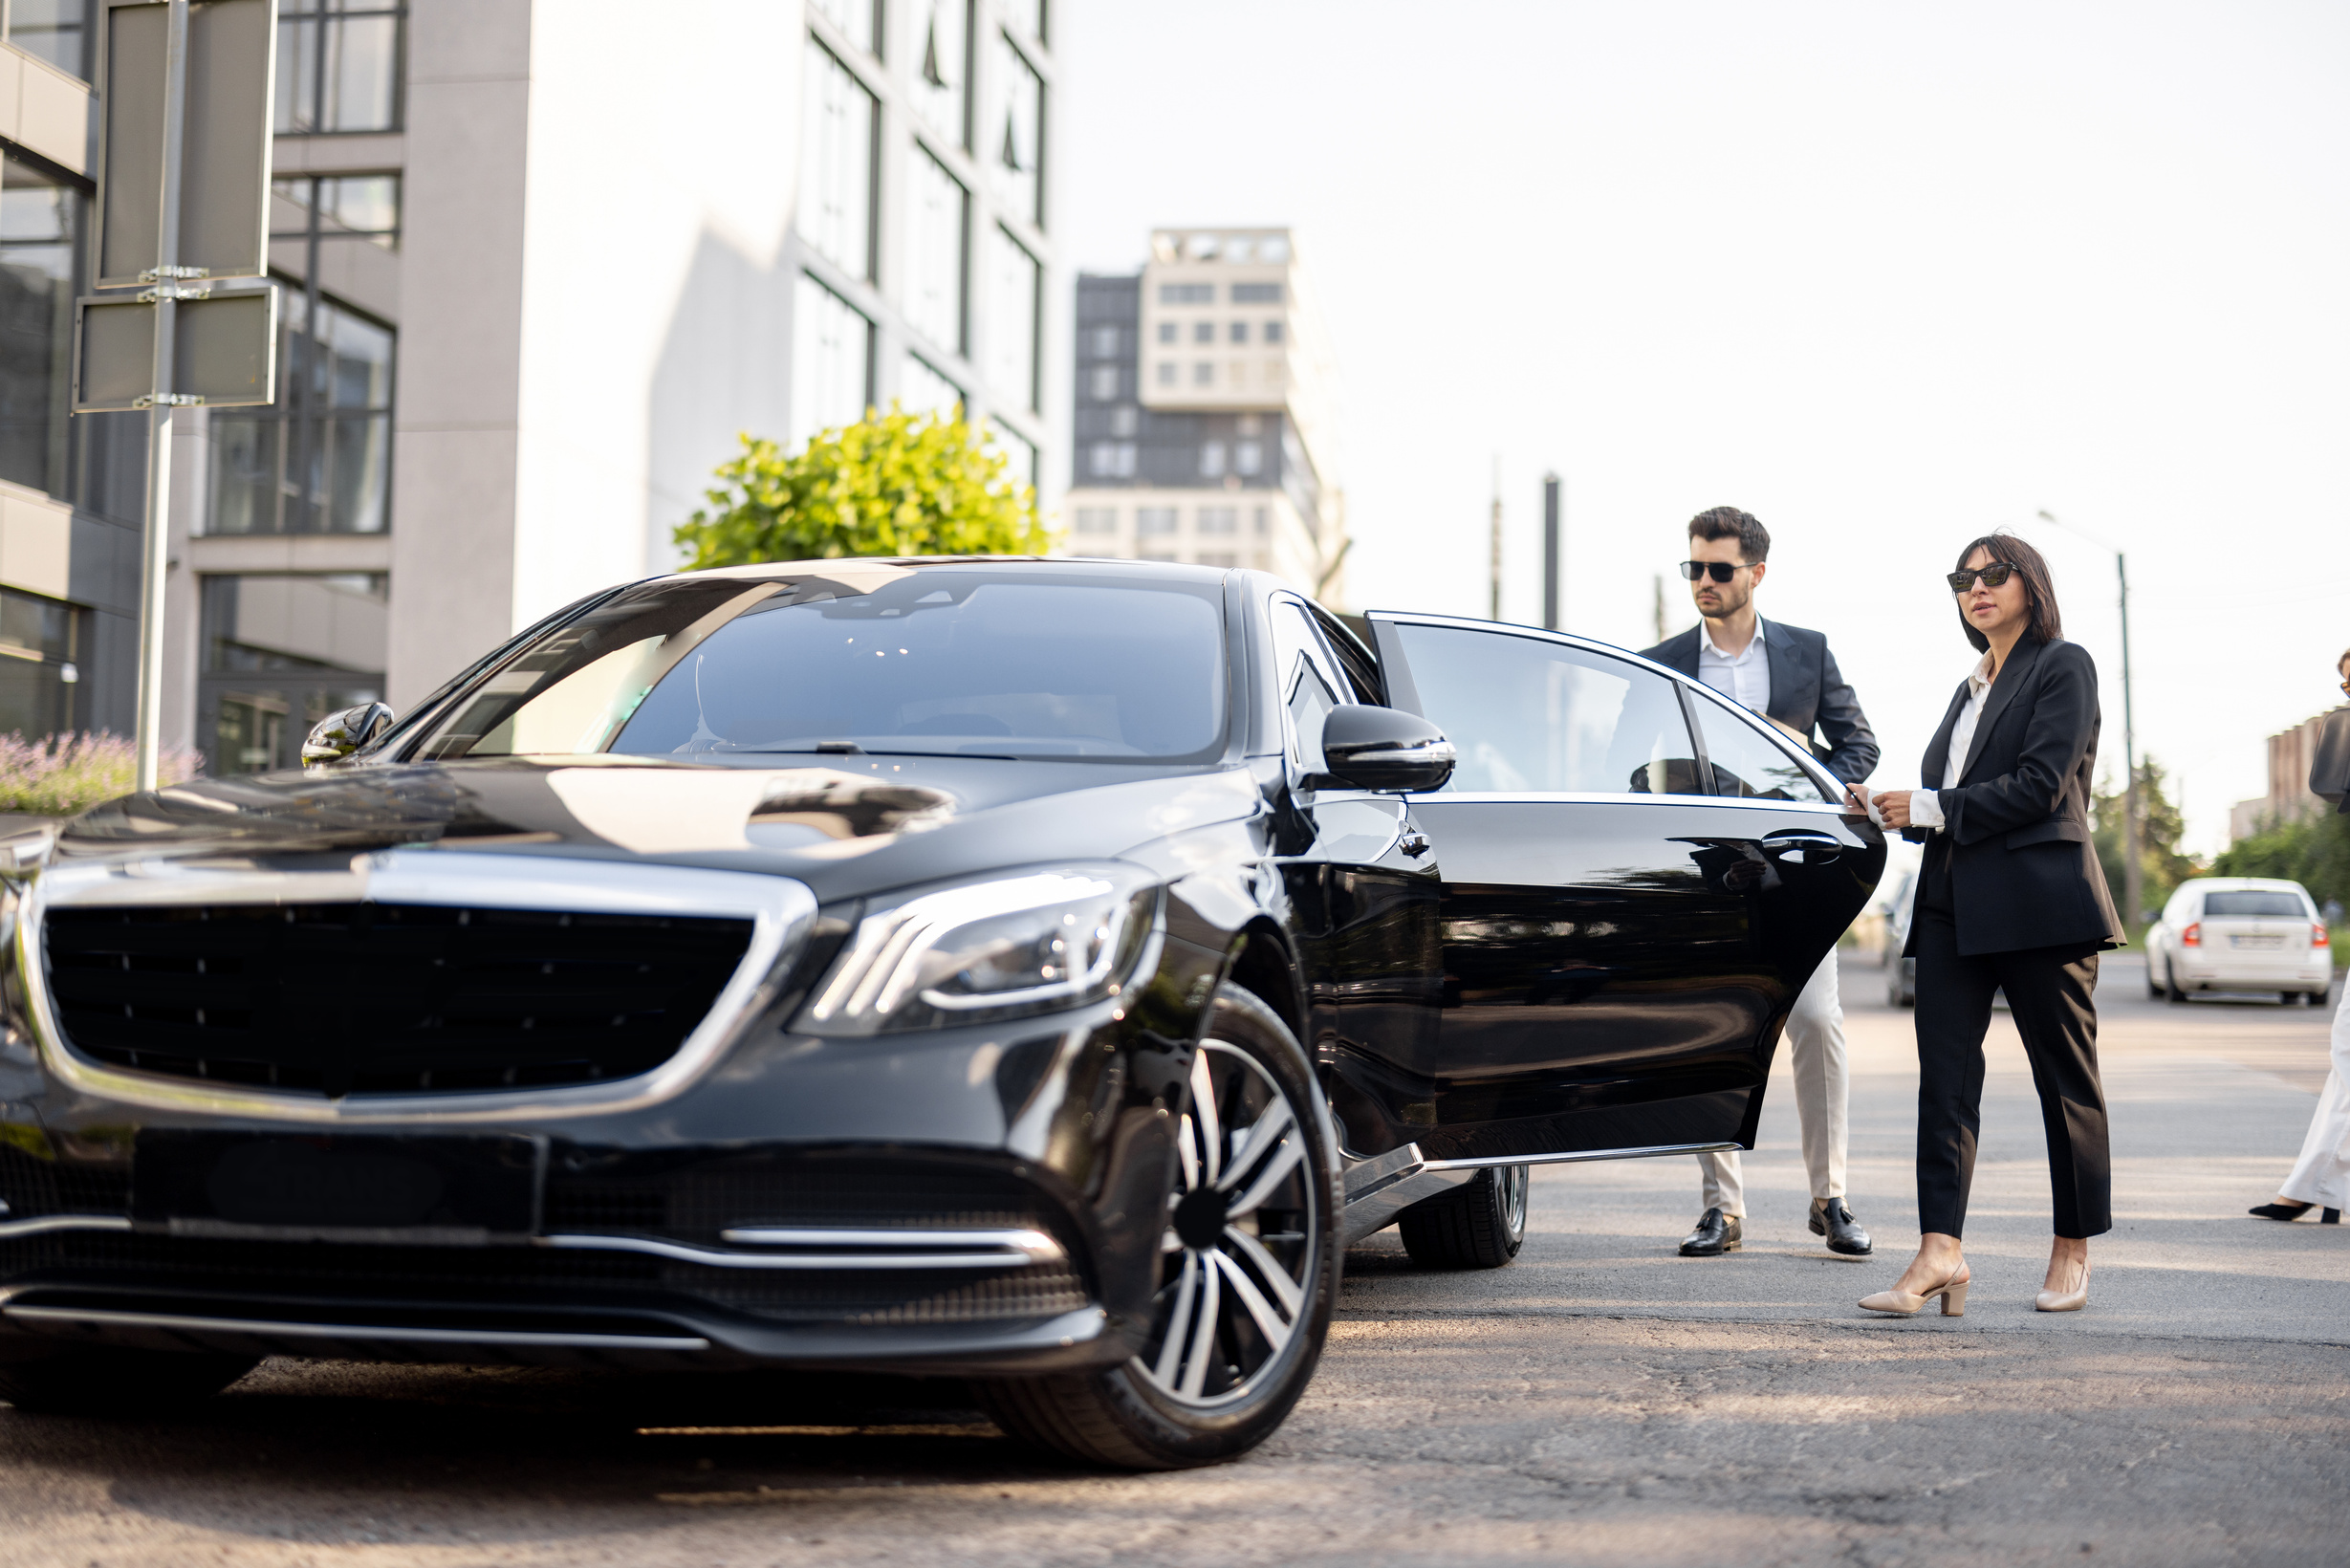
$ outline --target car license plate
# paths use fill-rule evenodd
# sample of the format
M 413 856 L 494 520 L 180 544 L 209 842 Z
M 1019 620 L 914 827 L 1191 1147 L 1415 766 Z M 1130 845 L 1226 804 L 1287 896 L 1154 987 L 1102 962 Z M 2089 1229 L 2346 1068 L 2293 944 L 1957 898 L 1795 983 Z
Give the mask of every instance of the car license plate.
M 411 1137 L 355 1134 L 267 1134 L 173 1129 L 142 1129 L 135 1140 L 131 1205 L 135 1227 L 181 1235 L 475 1246 L 530 1235 L 535 1229 L 542 1160 L 540 1141 L 523 1136 Z
M 2281 948 L 2284 940 L 2279 934 L 2235 934 L 2230 937 L 2231 946 L 2238 948 Z

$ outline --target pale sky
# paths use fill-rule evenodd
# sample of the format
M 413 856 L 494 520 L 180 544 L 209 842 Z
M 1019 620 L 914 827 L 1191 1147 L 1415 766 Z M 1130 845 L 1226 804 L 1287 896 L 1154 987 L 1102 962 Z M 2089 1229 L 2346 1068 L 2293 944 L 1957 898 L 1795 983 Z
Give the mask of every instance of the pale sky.
M 1754 512 L 1774 535 L 1763 614 L 1825 631 L 1886 747 L 1878 787 L 1914 786 L 1922 749 L 1971 659 L 1942 579 L 1967 537 L 2013 525 L 2051 555 L 2067 628 L 2105 674 L 2103 767 L 2121 770 L 2121 656 L 2111 553 L 2034 521 L 2040 509 L 2129 551 L 2138 744 L 2180 778 L 2193 850 L 2222 847 L 2230 803 L 2266 791 L 2264 737 L 2339 702 L 2331 662 L 2350 642 L 2337 567 L 2350 499 L 2350 6 L 2330 0 L 1937 5 L 1817 1 L 1059 0 L 1062 253 L 1074 271 L 1133 272 L 1153 225 L 1289 224 L 1328 316 L 1340 376 L 1352 605 L 1484 614 L 1490 474 L 1499 454 L 1507 513 L 1505 618 L 1540 619 L 1538 477 L 1553 468 L 1567 481 L 1567 629 L 1637 647 L 1651 642 L 1652 576 L 1666 572 L 1669 631 L 1695 620 L 1673 564 L 1690 513 L 1722 503 Z

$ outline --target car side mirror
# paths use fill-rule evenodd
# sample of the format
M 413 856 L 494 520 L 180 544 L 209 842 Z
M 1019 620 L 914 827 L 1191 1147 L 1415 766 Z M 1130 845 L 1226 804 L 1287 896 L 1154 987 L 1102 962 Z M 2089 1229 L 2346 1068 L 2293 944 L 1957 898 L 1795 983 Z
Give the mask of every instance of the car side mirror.
M 394 720 L 393 708 L 379 700 L 341 710 L 328 716 L 310 730 L 301 750 L 301 765 L 306 769 L 341 761 L 388 731 Z
M 1389 708 L 1365 705 L 1342 705 L 1332 708 L 1324 719 L 1321 745 L 1326 770 L 1306 779 L 1307 785 L 1389 792 L 1425 792 L 1440 789 L 1454 772 L 1456 751 L 1439 728 L 1426 718 Z

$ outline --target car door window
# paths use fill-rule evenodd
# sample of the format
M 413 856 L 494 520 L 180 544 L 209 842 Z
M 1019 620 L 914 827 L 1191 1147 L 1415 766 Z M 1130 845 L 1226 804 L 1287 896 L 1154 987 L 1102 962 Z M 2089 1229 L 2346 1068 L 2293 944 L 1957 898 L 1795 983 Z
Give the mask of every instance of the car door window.
M 1290 755 L 1302 771 L 1317 771 L 1321 764 L 1320 741 L 1323 719 L 1340 700 L 1336 693 L 1344 687 L 1334 660 L 1323 645 L 1302 603 L 1281 596 L 1272 605 L 1273 636 L 1280 698 L 1286 711 Z
M 1703 690 L 1695 690 L 1692 699 L 1718 795 L 1818 804 L 1835 803 L 1809 769 L 1751 721 Z
M 1624 661 L 1547 641 L 1494 631 L 1399 622 L 1394 625 L 1424 715 L 1443 729 L 1459 755 L 1449 793 L 1705 795 L 1684 714 L 1670 680 Z

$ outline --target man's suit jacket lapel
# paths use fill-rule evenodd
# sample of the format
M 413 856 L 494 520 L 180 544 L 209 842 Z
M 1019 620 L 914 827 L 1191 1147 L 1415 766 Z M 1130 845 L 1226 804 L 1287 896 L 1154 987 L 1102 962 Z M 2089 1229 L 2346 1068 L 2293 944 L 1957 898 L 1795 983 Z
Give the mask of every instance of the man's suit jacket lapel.
M 1763 636 L 1771 686 L 1768 716 L 1792 725 L 1788 715 L 1794 708 L 1790 701 L 1799 685 L 1799 674 L 1795 664 L 1795 651 L 1786 636 L 1758 616 L 1758 634 Z
M 2029 676 L 2043 645 L 2038 641 L 2024 640 L 2014 647 L 1987 696 L 1960 775 L 1962 783 L 1982 756 L 1991 730 Z

